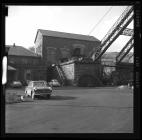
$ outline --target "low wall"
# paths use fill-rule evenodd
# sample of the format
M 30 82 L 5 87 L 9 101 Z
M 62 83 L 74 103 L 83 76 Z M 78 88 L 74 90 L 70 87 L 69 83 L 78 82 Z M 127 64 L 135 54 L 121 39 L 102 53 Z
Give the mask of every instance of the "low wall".
M 78 82 L 80 77 L 84 75 L 89 75 L 93 77 L 95 77 L 99 79 L 100 79 L 101 75 L 101 65 L 96 63 L 97 64 L 93 63 L 84 63 L 75 61 L 71 61 L 69 62 L 68 62 L 61 64 L 62 70 L 63 70 L 69 84 L 74 85 L 76 85 Z

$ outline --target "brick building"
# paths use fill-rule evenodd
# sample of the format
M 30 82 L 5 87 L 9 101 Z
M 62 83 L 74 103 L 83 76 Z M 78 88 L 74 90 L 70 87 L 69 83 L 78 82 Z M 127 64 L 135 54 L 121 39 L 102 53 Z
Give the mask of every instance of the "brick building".
M 10 82 L 14 80 L 19 80 L 24 83 L 28 80 L 34 80 L 41 79 L 45 79 L 44 77 L 46 70 L 45 66 L 41 60 L 41 57 L 25 48 L 20 46 L 16 46 L 8 45 L 5 47 L 9 48 L 8 55 L 8 76 L 7 74 L 8 78 L 8 82 Z
M 83 35 L 67 33 L 59 32 L 55 31 L 43 30 L 39 29 L 37 32 L 35 40 L 35 52 L 41 56 L 43 60 L 47 65 L 50 64 L 57 64 L 61 62 L 63 62 L 76 56 L 88 56 L 92 49 L 96 47 L 100 44 L 100 41 L 96 38 L 92 36 Z
M 88 63 L 80 61 L 82 62 L 77 63 L 76 59 L 77 60 L 80 58 L 88 58 L 88 57 L 94 48 L 98 48 L 97 47 L 101 42 L 96 38 L 92 36 L 91 36 L 76 34 L 67 33 L 54 31 L 44 30 L 39 29 L 37 32 L 35 40 L 35 53 L 41 56 L 42 60 L 46 65 L 48 67 L 47 74 L 47 78 L 50 82 L 50 79 L 55 78 L 59 80 L 61 82 L 65 81 L 69 84 L 75 84 L 79 82 L 81 78 L 85 76 L 86 75 L 88 75 L 87 79 L 89 80 L 86 81 L 93 80 L 91 79 L 96 80 L 95 75 L 97 75 L 98 71 L 100 71 L 98 65 L 94 65 L 92 62 L 88 64 Z M 53 64 L 58 65 L 58 67 L 52 67 Z M 85 80 L 87 80 L 86 79 L 82 79 Z
M 59 69 L 55 69 L 52 65 L 55 64 L 59 66 L 60 64 L 60 72 L 62 69 L 62 73 L 64 73 L 66 78 L 69 82 L 74 83 L 87 73 L 93 74 L 97 73 L 98 69 L 97 70 L 98 66 L 94 66 L 91 62 L 90 64 L 86 63 L 81 63 L 83 62 L 77 63 L 71 60 L 82 58 L 87 58 L 93 49 L 98 47 L 97 46 L 101 43 L 99 40 L 92 36 L 83 35 L 67 33 L 38 29 L 35 39 L 35 53 L 20 46 L 8 46 L 6 47 L 10 47 L 8 57 L 8 67 L 9 65 L 8 74 L 8 80 L 10 81 L 15 80 L 19 80 L 23 82 L 27 81 L 28 80 L 46 80 L 48 83 L 51 79 L 56 78 L 61 82 L 62 80 L 59 73 Z M 67 63 L 73 62 L 73 66 Z M 73 74 L 74 79 L 70 78 Z M 74 69 L 76 71 L 71 71 Z M 72 72 L 71 74 L 70 76 L 70 71 Z M 87 70 L 88 68 L 90 72 Z

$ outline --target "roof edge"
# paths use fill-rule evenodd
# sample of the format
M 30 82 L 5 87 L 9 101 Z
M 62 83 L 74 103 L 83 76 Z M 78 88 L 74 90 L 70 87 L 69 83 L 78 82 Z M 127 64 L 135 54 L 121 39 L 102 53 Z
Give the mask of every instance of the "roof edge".
M 33 52 L 26 48 L 25 47 L 16 45 L 16 47 L 22 47 L 20 48 L 27 50 L 25 51 L 29 51 L 32 55 L 33 54 L 32 56 L 28 56 L 28 55 L 25 57 L 41 57 L 39 55 Z M 14 46 L 12 45 L 5 45 L 5 47 L 13 48 L 12 47 Z M 13 54 L 10 56 L 26 56 L 24 55 L 13 55 Z M 9 52 L 8 55 L 10 55 Z
M 38 28 L 36 35 L 34 42 L 35 45 L 35 43 L 37 38 L 38 32 L 41 30 L 39 29 Z
M 39 31 L 48 31 L 61 33 L 66 34 L 75 35 L 79 35 L 89 37 L 87 36 L 92 37 L 98 42 L 100 42 L 102 41 L 97 38 L 93 36 L 81 34 L 72 33 L 66 32 L 57 31 L 49 30 L 42 29 L 38 29 L 37 32 L 36 37 L 34 42 L 34 44 L 37 38 L 37 35 Z M 86 40 L 89 41 L 94 41 L 92 40 Z M 81 40 L 83 39 L 79 39 L 77 40 Z M 56 36 L 51 36 L 54 37 Z

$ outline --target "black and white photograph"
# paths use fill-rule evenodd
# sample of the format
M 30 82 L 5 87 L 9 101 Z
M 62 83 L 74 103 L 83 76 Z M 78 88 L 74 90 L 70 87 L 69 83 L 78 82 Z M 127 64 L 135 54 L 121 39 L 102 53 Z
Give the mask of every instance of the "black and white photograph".
M 7 76 L 4 80 L 6 81 L 5 90 L 5 133 L 16 134 L 32 133 L 33 134 L 52 134 L 57 133 L 72 134 L 77 133 L 81 134 L 88 133 L 98 134 L 107 133 L 134 133 L 134 59 L 134 6 L 132 5 L 78 5 L 21 5 L 7 5 L 8 10 L 8 14 L 5 18 L 5 49 L 8 55 L 6 60 L 7 64 Z

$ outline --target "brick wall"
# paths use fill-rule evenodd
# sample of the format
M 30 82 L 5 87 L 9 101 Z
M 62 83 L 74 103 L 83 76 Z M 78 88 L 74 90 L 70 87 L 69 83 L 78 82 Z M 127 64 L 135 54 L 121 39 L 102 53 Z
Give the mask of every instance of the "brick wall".
M 134 69 L 133 64 L 129 63 L 119 63 L 121 64 L 117 65 L 116 70 L 117 71 L 119 75 L 118 76 L 121 84 L 126 84 L 129 82 L 127 81 L 133 79 L 133 67 Z
M 12 66 L 12 67 L 16 68 L 15 75 L 14 79 L 12 76 L 12 79 L 10 74 L 8 74 L 8 78 L 11 79 L 15 80 L 19 80 L 23 82 L 27 80 L 40 80 L 40 79 L 44 80 L 45 79 L 46 81 L 46 70 L 44 70 L 45 68 L 44 69 L 42 68 L 46 66 L 42 63 L 42 62 L 40 57 L 35 57 L 19 56 L 8 56 L 8 65 Z M 28 77 L 26 73 L 28 72 L 29 70 L 30 77 L 29 75 L 29 79 L 27 79 Z
M 61 66 L 69 83 L 70 84 L 77 84 L 81 76 L 88 75 L 89 75 L 95 79 L 96 78 L 101 80 L 101 66 L 100 64 L 88 63 L 72 62 L 68 62 L 61 65 Z
M 93 48 L 97 47 L 100 43 L 100 42 L 89 41 L 81 40 L 71 39 L 61 38 L 53 37 L 43 36 L 43 40 L 42 44 L 43 50 L 43 58 L 46 63 L 51 63 L 48 61 L 52 61 L 52 63 L 58 63 L 61 58 L 63 58 L 62 51 L 62 50 L 67 49 L 69 50 L 68 58 L 71 58 L 73 51 L 73 49 L 76 47 L 74 46 L 80 45 L 82 49 L 81 52 L 82 53 L 87 56 L 88 56 L 90 52 L 91 52 Z M 50 49 L 48 51 L 48 48 L 57 48 L 52 50 L 54 50 L 52 54 L 52 57 L 51 54 L 48 58 L 48 56 L 50 53 L 48 55 L 48 53 Z M 55 60 L 52 60 L 53 59 Z
M 61 64 L 61 67 L 64 73 L 67 80 L 67 84 L 73 84 L 75 76 L 75 64 L 73 63 L 66 62 L 68 63 Z

